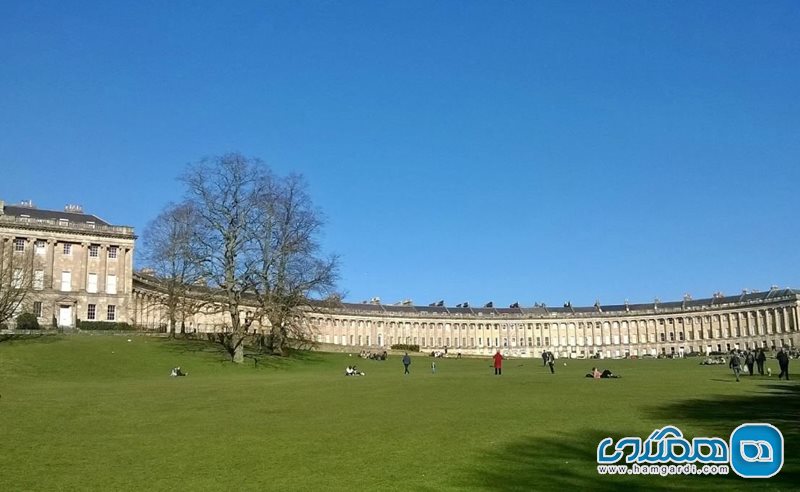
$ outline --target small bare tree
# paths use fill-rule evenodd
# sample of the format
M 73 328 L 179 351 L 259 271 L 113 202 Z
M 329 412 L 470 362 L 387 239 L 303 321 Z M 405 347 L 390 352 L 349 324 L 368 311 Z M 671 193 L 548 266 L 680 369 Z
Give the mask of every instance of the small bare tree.
M 33 245 L 24 245 L 21 251 L 16 248 L 16 239 L 10 238 L 0 238 L 0 324 L 4 324 L 16 315 L 21 313 L 22 308 L 33 300 L 34 290 L 43 288 L 43 284 L 39 287 L 36 282 L 44 282 L 44 278 L 36 278 L 36 261 Z
M 170 337 L 174 337 L 179 325 L 182 332 L 187 318 L 198 311 L 202 306 L 202 301 L 190 294 L 190 289 L 203 279 L 197 253 L 194 248 L 193 238 L 196 236 L 197 214 L 191 202 L 185 202 L 178 204 L 169 204 L 146 228 L 142 237 L 142 257 L 158 281 L 158 286 L 163 294 L 155 298 L 157 303 L 163 307 L 168 321 L 167 328 Z

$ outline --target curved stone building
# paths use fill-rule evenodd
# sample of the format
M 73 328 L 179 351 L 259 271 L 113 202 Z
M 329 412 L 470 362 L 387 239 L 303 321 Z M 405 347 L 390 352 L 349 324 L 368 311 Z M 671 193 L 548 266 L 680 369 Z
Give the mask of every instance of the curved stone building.
M 399 343 L 418 344 L 423 351 L 447 349 L 467 354 L 492 354 L 498 349 L 512 356 L 538 357 L 546 349 L 564 358 L 646 356 L 729 351 L 735 348 L 776 347 L 796 347 L 800 342 L 799 320 L 800 290 L 774 288 L 766 292 L 659 303 L 584 307 L 483 308 L 431 306 L 389 306 L 374 304 L 343 304 L 339 307 L 306 313 L 318 342 L 356 347 L 379 348 Z
M 692 353 L 724 352 L 736 348 L 800 346 L 799 320 L 800 290 L 774 288 L 765 292 L 713 297 L 705 299 L 605 306 L 552 308 L 543 306 L 502 308 L 434 305 L 430 306 L 336 303 L 320 303 L 298 314 L 298 325 L 308 330 L 308 334 L 323 347 L 382 350 L 396 344 L 417 344 L 422 351 L 449 350 L 466 354 L 492 354 L 498 349 L 512 356 L 537 357 L 546 349 L 562 357 L 613 357 Z M 0 200 L 0 255 L 6 266 L 20 259 L 3 282 L 14 288 L 27 279 L 28 297 L 18 310 L 33 312 L 44 326 L 74 327 L 78 319 L 98 321 L 125 321 L 146 329 L 161 329 L 166 323 L 163 288 L 155 278 L 133 272 L 134 229 L 112 225 L 71 205 L 63 211 L 41 210 L 28 203 L 9 205 Z M 225 328 L 224 317 L 214 305 L 205 305 L 184 316 L 183 329 L 190 332 L 214 332 Z M 256 308 L 244 308 L 245 315 L 255 316 Z
M 551 308 L 543 306 L 529 308 L 459 307 L 337 303 L 333 306 L 320 304 L 303 312 L 301 321 L 320 345 L 360 350 L 384 350 L 395 344 L 416 344 L 422 352 L 446 349 L 465 354 L 493 354 L 498 349 L 510 356 L 537 357 L 546 349 L 563 358 L 677 355 L 692 353 L 724 352 L 735 348 L 776 347 L 797 347 L 800 343 L 800 290 L 774 288 L 766 292 L 714 297 L 706 299 L 604 306 Z M 134 276 L 134 323 L 155 329 L 164 322 L 155 299 L 159 294 L 145 277 Z M 184 323 L 188 332 L 213 332 L 223 327 L 223 318 L 215 309 L 190 315 Z

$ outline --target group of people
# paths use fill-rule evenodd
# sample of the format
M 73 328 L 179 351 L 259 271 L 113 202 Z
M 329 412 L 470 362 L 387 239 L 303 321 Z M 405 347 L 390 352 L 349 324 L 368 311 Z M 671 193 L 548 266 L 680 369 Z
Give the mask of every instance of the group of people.
M 744 371 L 748 372 L 750 376 L 754 375 L 754 366 L 757 367 L 759 375 L 764 375 L 764 364 L 767 357 L 762 347 L 755 350 L 732 350 L 728 362 L 729 368 L 733 371 L 737 382 L 740 381 L 739 376 Z M 788 370 L 789 360 L 789 351 L 783 348 L 779 348 L 776 357 L 778 361 L 780 369 L 779 379 L 785 378 L 787 381 L 789 378 Z M 772 371 L 767 369 L 770 376 Z
M 700 365 L 722 365 L 728 362 L 726 360 L 724 357 L 707 357 L 702 361 L 701 360 Z
M 354 365 L 352 366 L 347 366 L 346 370 L 345 371 L 345 376 L 365 376 L 364 372 L 357 369 L 358 368 Z
M 382 361 L 387 360 L 388 356 L 386 350 L 381 353 L 373 353 L 370 351 L 362 350 L 358 356 L 364 359 L 375 360 L 380 360 Z
M 744 363 L 744 371 L 748 371 L 751 376 L 754 375 L 755 367 L 757 364 L 759 375 L 764 375 L 764 363 L 766 360 L 766 355 L 761 347 L 754 351 L 746 350 L 744 352 L 740 352 L 740 356 Z
M 448 357 L 448 351 L 446 347 L 443 351 L 441 350 L 435 350 L 430 352 L 430 357 L 439 358 L 443 358 Z M 462 356 L 461 352 L 457 352 L 455 359 L 460 359 L 463 357 Z
M 732 351 L 728 362 L 729 366 L 733 371 L 738 382 L 742 368 L 753 376 L 756 366 L 760 375 L 764 375 L 764 363 L 767 357 L 762 348 L 751 351 Z M 781 348 L 776 355 L 781 371 L 779 377 L 789 379 L 788 368 L 790 357 L 789 351 Z M 600 379 L 619 378 L 620 376 L 607 369 L 600 371 L 597 367 L 593 367 L 590 373 L 585 374 L 586 378 Z M 505 358 L 499 350 L 492 358 L 492 365 L 495 375 L 502 375 L 502 365 Z M 548 350 L 542 353 L 543 366 L 549 366 L 550 371 L 554 374 L 555 358 L 554 354 Z M 411 356 L 406 352 L 402 359 L 405 374 L 410 374 Z M 700 365 L 715 365 L 725 363 L 724 358 L 714 358 L 708 357 Z M 431 363 L 432 374 L 436 374 L 436 363 L 434 359 Z M 431 357 L 439 357 L 432 352 Z M 351 368 L 355 372 L 355 365 Z M 349 366 L 347 375 L 351 375 L 349 371 Z
M 181 369 L 182 368 L 178 366 L 171 369 L 170 377 L 188 376 L 188 373 L 184 373 Z

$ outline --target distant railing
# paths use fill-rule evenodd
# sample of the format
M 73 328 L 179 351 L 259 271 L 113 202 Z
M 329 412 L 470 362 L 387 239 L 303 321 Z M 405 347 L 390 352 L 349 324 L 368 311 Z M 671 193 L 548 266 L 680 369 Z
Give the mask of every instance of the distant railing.
M 61 228 L 70 230 L 93 231 L 129 235 L 134 235 L 133 227 L 82 223 L 78 222 L 67 222 L 54 219 L 48 219 L 24 217 L 9 215 L 0 215 L 0 223 L 36 225 Z

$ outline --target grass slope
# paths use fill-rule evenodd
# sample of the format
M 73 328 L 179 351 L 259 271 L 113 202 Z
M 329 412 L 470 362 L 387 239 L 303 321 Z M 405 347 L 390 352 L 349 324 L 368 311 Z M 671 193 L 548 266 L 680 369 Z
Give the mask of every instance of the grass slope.
M 213 346 L 203 343 L 128 336 L 95 335 L 58 337 L 0 343 L 0 490 L 92 489 L 97 490 L 527 490 L 561 488 L 608 490 L 630 488 L 702 490 L 719 486 L 784 490 L 796 489 L 800 483 L 799 385 L 771 378 L 745 377 L 738 385 L 725 367 L 700 367 L 695 360 L 579 361 L 559 362 L 554 376 L 542 367 L 541 360 L 506 360 L 503 377 L 495 377 L 486 359 L 437 360 L 437 374 L 431 374 L 429 357 L 414 357 L 410 376 L 403 376 L 399 356 L 384 362 L 367 361 L 341 354 L 305 353 L 291 359 L 262 359 L 259 365 L 234 366 Z M 602 437 L 647 436 L 654 428 L 675 424 L 688 436 L 728 436 L 737 425 L 748 421 L 777 424 L 786 438 L 786 462 L 779 476 L 761 482 L 735 477 L 605 477 L 596 473 L 595 449 Z M 623 375 L 623 379 L 599 381 L 583 378 L 595 361 Z M 367 376 L 344 378 L 344 366 L 356 362 Z M 169 368 L 180 365 L 190 376 L 170 379 Z M 777 375 L 777 363 L 771 359 L 768 364 Z

